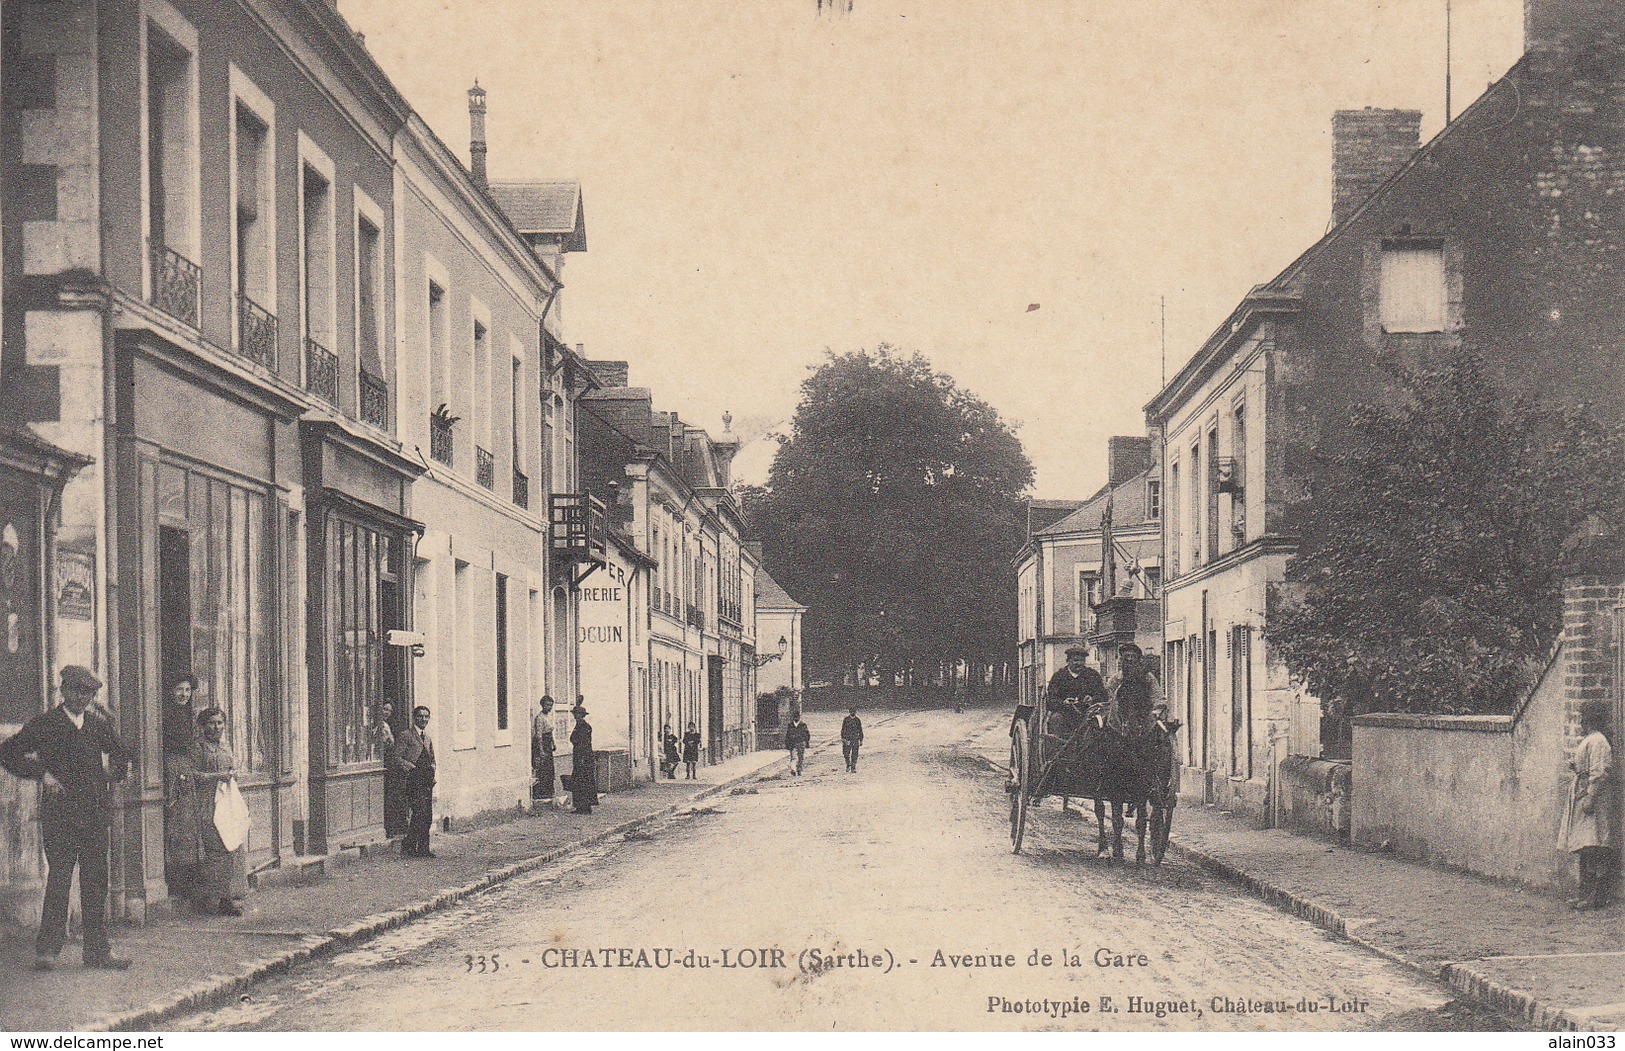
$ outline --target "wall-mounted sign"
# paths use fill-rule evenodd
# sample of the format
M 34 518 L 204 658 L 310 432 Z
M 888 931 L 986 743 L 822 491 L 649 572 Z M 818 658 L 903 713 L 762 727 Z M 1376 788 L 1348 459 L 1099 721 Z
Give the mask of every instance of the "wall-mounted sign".
M 60 618 L 88 621 L 94 619 L 95 593 L 95 559 L 93 554 L 67 550 L 58 550 L 56 561 L 56 583 L 57 613 Z

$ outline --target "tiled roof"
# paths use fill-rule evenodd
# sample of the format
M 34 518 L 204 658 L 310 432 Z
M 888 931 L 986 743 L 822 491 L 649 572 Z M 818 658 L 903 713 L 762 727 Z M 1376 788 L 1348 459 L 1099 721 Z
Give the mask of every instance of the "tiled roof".
M 789 596 L 767 571 L 764 567 L 755 574 L 756 603 L 757 609 L 802 609 L 806 608 Z
M 525 235 L 553 235 L 565 237 L 567 250 L 585 250 L 584 216 L 580 183 L 575 180 L 526 180 L 522 181 L 492 181 L 487 190 L 518 231 Z
M 1145 482 L 1158 468 L 1154 467 L 1120 483 L 1114 490 L 1109 486 L 1104 487 L 1071 514 L 1051 525 L 1037 531 L 1034 535 L 1045 536 L 1083 532 L 1098 532 L 1101 527 L 1101 518 L 1107 503 L 1108 494 L 1113 494 L 1112 500 L 1114 525 L 1121 529 L 1145 524 Z

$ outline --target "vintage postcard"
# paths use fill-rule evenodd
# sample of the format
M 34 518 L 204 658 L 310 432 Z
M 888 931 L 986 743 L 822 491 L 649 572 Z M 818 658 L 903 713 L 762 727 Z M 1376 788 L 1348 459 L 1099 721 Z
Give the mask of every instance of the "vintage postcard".
M 1619 743 L 1625 679 L 1625 12 L 1612 0 L 2 0 L 0 56 L 0 1028 L 56 1048 L 68 1033 L 289 1033 L 850 1032 L 1528 1033 L 1554 1047 L 1608 1047 L 1625 1018 Z

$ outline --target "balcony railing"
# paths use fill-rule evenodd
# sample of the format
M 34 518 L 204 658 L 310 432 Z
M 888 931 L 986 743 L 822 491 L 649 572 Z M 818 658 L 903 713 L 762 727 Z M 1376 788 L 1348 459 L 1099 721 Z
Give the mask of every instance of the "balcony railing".
M 449 467 L 454 464 L 454 434 L 452 421 L 442 416 L 431 415 L 429 428 L 430 454 L 433 459 Z
M 516 468 L 513 472 L 512 487 L 512 500 L 515 505 L 521 508 L 529 508 L 529 492 L 528 477 Z
M 339 402 L 339 358 L 315 340 L 307 338 L 305 342 L 306 354 L 306 389 L 336 407 Z
M 200 267 L 164 244 L 152 248 L 152 304 L 167 314 L 195 329 L 200 325 Z
M 703 631 L 705 627 L 705 614 L 703 608 L 695 606 L 688 606 L 687 612 L 686 622 L 689 626 Z
M 607 520 L 603 503 L 589 494 L 552 494 L 550 500 L 551 547 L 555 558 L 566 562 L 600 560 L 605 557 L 607 550 Z
M 239 296 L 239 351 L 243 357 L 273 371 L 277 369 L 277 350 L 278 322 L 276 317 L 246 296 Z
M 476 445 L 476 481 L 482 487 L 494 491 L 495 467 L 494 455 L 489 451 Z
M 389 388 L 387 382 L 362 371 L 359 384 L 360 417 L 363 422 L 386 431 L 389 425 Z

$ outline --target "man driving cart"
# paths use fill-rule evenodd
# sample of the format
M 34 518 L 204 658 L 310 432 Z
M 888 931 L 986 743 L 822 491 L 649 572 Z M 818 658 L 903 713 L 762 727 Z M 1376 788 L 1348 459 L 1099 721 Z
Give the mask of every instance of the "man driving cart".
M 1066 666 L 1058 670 L 1051 678 L 1046 688 L 1049 733 L 1067 739 L 1081 725 L 1092 704 L 1108 702 L 1110 695 L 1100 673 L 1087 665 L 1087 650 L 1084 646 L 1076 644 L 1065 649 Z

